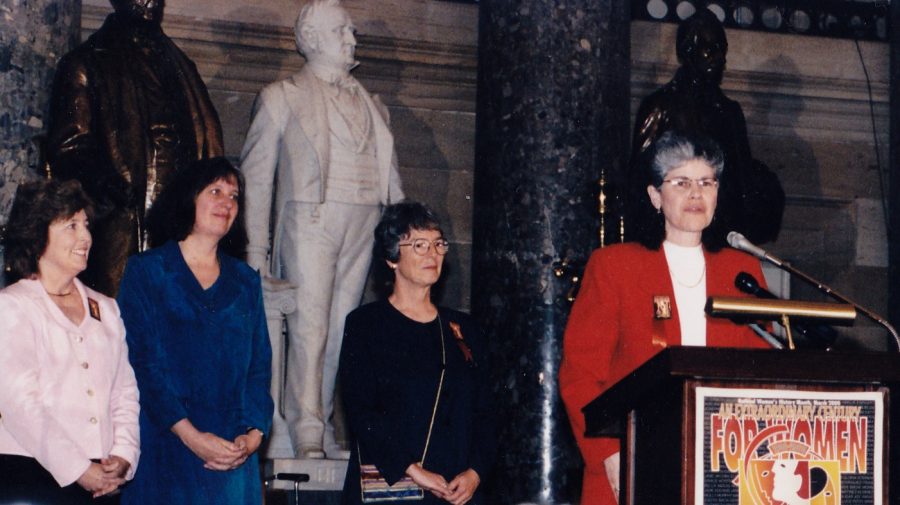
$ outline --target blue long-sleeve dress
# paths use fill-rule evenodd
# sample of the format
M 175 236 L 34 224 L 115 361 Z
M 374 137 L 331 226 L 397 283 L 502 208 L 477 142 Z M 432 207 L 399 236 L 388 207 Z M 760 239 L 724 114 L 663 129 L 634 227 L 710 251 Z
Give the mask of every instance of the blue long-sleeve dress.
M 496 444 L 490 387 L 487 344 L 480 329 L 467 314 L 439 307 L 440 322 L 419 323 L 407 317 L 384 300 L 362 306 L 349 314 L 346 320 L 340 364 L 340 375 L 347 419 L 351 429 L 353 442 L 342 499 L 342 505 L 361 504 L 360 463 L 375 465 L 390 485 L 403 477 L 408 466 L 421 460 L 435 401 L 441 370 L 441 332 L 446 353 L 446 372 L 423 468 L 442 475 L 449 482 L 460 473 L 471 468 L 479 474 L 482 482 L 469 504 L 474 505 L 485 504 L 484 485 L 494 461 Z M 416 504 L 448 504 L 425 491 L 424 499 Z
M 230 440 L 254 427 L 268 434 L 274 406 L 269 391 L 271 376 L 271 351 L 266 324 L 259 276 L 247 264 L 220 253 L 220 277 L 205 291 L 189 269 L 176 242 L 169 242 L 163 246 L 132 257 L 128 261 L 118 295 L 132 365 L 137 378 L 141 403 L 140 424 L 142 459 L 134 479 L 123 491 L 122 504 L 260 504 L 261 494 L 257 455 L 253 454 L 240 468 L 224 472 L 205 469 L 201 460 L 187 448 L 171 430 L 173 424 L 186 417 L 197 429 Z

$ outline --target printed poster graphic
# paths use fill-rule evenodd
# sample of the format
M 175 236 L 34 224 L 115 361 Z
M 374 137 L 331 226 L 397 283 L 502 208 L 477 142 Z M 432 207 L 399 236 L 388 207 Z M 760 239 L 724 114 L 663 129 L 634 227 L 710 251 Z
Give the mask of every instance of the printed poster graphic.
M 775 390 L 711 388 L 697 387 L 696 392 L 695 505 L 882 505 L 883 399 L 882 392 L 818 392 Z

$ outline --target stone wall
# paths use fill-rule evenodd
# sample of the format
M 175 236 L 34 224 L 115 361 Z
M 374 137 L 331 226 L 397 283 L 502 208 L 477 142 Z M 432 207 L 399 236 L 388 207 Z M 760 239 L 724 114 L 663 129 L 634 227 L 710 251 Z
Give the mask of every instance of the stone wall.
M 44 117 L 56 63 L 61 54 L 69 50 L 77 41 L 81 5 L 76 0 L 36 0 L 38 1 L 5 3 L 0 6 L 0 128 L 0 227 L 6 224 L 18 185 L 43 173 L 40 151 L 45 125 Z M 3 261 L 2 246 L 0 248 L 0 265 Z M 0 275 L 0 288 L 5 281 Z
M 744 108 L 754 155 L 779 173 L 788 199 L 781 236 L 769 249 L 879 313 L 887 312 L 887 246 L 874 138 L 879 140 L 882 173 L 886 176 L 888 128 L 888 45 L 863 41 L 858 50 L 853 41 L 729 30 L 729 56 L 723 89 Z M 472 169 L 474 165 L 474 149 L 477 6 L 430 0 L 394 0 L 375 2 L 349 0 L 344 3 L 358 27 L 360 67 L 354 73 L 370 91 L 380 94 L 390 109 L 401 171 L 409 197 L 430 203 L 445 220 L 452 247 L 441 301 L 450 306 L 468 308 L 470 287 L 478 284 L 470 279 Z M 228 155 L 237 158 L 248 125 L 250 108 L 255 94 L 268 82 L 287 77 L 304 62 L 294 49 L 292 25 L 302 2 L 295 0 L 169 0 L 163 28 L 194 59 L 206 81 L 224 123 Z M 632 105 L 671 77 L 677 65 L 674 50 L 675 25 L 634 21 L 632 28 Z M 84 0 L 83 33 L 95 31 L 110 8 L 106 0 Z M 855 330 L 874 348 L 884 345 L 883 332 L 862 321 Z M 815 298 L 815 292 L 794 282 L 794 297 Z M 861 58 L 870 76 L 873 103 L 871 108 Z

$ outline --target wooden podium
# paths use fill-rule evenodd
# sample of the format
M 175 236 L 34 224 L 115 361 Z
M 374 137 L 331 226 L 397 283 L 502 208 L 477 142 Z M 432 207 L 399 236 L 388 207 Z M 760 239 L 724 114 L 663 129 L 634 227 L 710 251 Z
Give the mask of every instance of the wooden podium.
M 892 393 L 900 393 L 900 354 L 756 350 L 689 347 L 675 347 L 664 350 L 585 407 L 586 436 L 617 436 L 622 440 L 620 505 L 759 504 L 778 485 L 775 465 L 800 465 L 807 473 L 806 494 L 818 493 L 812 503 L 833 504 L 836 488 L 841 505 L 900 503 L 900 470 L 890 468 L 900 464 L 900 430 L 890 430 L 890 419 L 899 419 L 900 401 L 891 402 Z M 736 458 L 734 453 L 745 447 L 758 447 Z M 730 462 L 737 469 L 729 475 Z M 760 439 L 767 443 L 754 446 Z M 807 458 L 798 463 L 789 460 Z

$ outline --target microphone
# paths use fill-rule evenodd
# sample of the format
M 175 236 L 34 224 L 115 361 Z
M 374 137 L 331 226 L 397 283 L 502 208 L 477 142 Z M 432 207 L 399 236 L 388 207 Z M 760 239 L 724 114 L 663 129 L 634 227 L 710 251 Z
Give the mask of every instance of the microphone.
M 732 231 L 727 234 L 726 240 L 729 245 L 734 248 L 748 253 L 760 259 L 768 261 L 780 267 L 783 265 L 783 261 L 752 243 L 742 234 L 736 231 Z
M 835 341 L 837 337 L 837 333 L 835 329 L 828 325 L 812 323 L 808 325 L 800 322 L 796 322 L 791 324 L 797 334 L 798 333 L 817 348 L 828 349 Z M 735 278 L 735 286 L 741 291 L 745 293 L 750 294 L 762 299 L 779 299 L 779 297 L 762 287 L 754 276 L 746 272 L 740 272 Z
M 753 276 L 745 272 L 740 272 L 735 279 L 735 286 L 741 291 L 762 298 L 769 299 L 773 299 L 777 298 L 774 294 L 762 288 Z M 784 349 L 784 344 L 776 337 L 770 333 L 757 323 L 749 323 L 748 326 L 775 349 Z
M 777 299 L 775 295 L 760 286 L 757 280 L 751 274 L 744 272 L 740 272 L 735 279 L 735 285 L 740 291 L 765 299 Z M 784 344 L 773 335 L 756 323 L 750 323 L 750 328 L 770 344 L 773 348 L 780 349 L 784 349 Z M 735 232 L 731 232 L 728 237 L 729 243 L 731 243 L 731 234 L 740 235 Z
M 735 285 L 740 291 L 765 299 L 777 299 L 778 297 L 764 288 L 762 288 L 756 278 L 752 275 L 746 272 L 740 272 L 735 279 Z
M 900 351 L 900 333 L 884 318 L 873 311 L 851 300 L 845 296 L 837 292 L 827 285 L 817 280 L 786 262 L 769 253 L 755 245 L 740 233 L 736 231 L 732 231 L 727 234 L 726 241 L 731 247 L 748 253 L 758 258 L 769 262 L 797 277 L 815 287 L 823 293 L 839 301 L 853 306 L 867 317 L 884 327 L 891 335 Z

